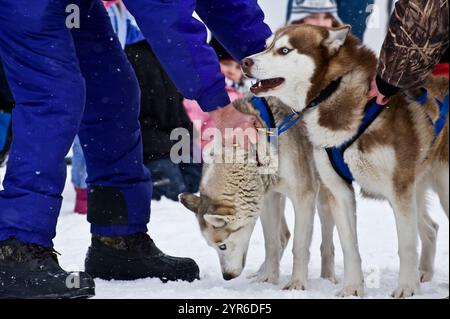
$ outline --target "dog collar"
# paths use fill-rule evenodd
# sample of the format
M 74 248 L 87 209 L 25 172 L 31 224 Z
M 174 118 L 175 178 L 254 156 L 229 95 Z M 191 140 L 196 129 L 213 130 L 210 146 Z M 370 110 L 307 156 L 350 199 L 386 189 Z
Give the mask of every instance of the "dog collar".
M 287 117 L 281 124 L 277 126 L 275 122 L 273 114 L 267 103 L 266 99 L 257 97 L 256 96 L 252 97 L 251 102 L 255 108 L 259 111 L 260 115 L 266 126 L 270 129 L 275 129 L 277 137 L 279 136 L 288 130 L 299 121 L 302 119 L 301 114 L 305 111 L 313 108 L 317 106 L 321 103 L 329 98 L 338 88 L 341 82 L 342 76 L 336 80 L 332 81 L 320 94 L 307 105 L 302 112 L 295 112 Z
M 335 92 L 338 88 L 342 80 L 342 77 L 339 78 L 331 82 L 325 89 L 320 92 L 319 96 L 318 96 L 309 103 L 303 111 L 313 108 L 317 106 L 321 103 L 328 99 L 331 95 L 335 93 Z

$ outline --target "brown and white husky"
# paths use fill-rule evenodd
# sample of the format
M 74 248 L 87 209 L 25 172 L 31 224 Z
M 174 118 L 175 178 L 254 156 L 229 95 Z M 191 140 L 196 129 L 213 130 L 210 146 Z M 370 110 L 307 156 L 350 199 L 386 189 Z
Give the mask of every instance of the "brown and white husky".
M 282 28 L 270 40 L 265 51 L 243 61 L 245 74 L 259 80 L 251 89 L 258 96 L 274 96 L 298 112 L 302 112 L 308 136 L 313 145 L 314 158 L 339 234 L 343 251 L 345 268 L 343 296 L 363 294 L 363 276 L 357 238 L 355 196 L 352 185 L 344 181 L 332 167 L 325 148 L 342 145 L 356 135 L 366 107 L 369 88 L 376 71 L 377 61 L 376 56 L 349 33 L 349 26 L 332 29 L 313 26 L 299 25 Z M 449 174 L 448 153 L 449 149 L 448 118 L 440 135 L 434 141 L 434 129 L 430 122 L 439 116 L 439 110 L 434 98 L 442 100 L 448 93 L 448 79 L 430 77 L 424 86 L 430 93 L 424 106 L 416 101 L 417 91 L 406 90 L 394 96 L 378 117 L 369 127 L 344 153 L 344 159 L 365 196 L 387 199 L 393 208 L 397 227 L 400 263 L 400 270 L 398 286 L 393 293 L 394 297 L 409 297 L 418 292 L 420 281 L 431 280 L 433 273 L 437 226 L 427 214 L 425 204 L 425 191 L 432 188 L 439 196 L 447 217 L 449 210 Z M 305 110 L 308 104 L 323 92 L 331 82 L 341 79 L 340 84 L 330 96 L 316 106 Z M 417 250 L 419 234 L 422 241 L 422 252 L 420 260 Z

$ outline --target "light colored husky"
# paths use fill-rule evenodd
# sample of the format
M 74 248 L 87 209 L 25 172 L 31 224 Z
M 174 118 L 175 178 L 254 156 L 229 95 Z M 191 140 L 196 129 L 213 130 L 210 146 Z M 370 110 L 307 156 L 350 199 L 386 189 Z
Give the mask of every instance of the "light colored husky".
M 294 242 L 293 249 L 294 260 L 292 277 L 285 289 L 306 289 L 308 273 L 309 251 L 313 228 L 313 222 L 319 185 L 316 171 L 313 164 L 312 146 L 307 139 L 303 125 L 297 125 L 278 138 L 279 158 L 279 169 L 269 174 L 261 174 L 261 163 L 247 161 L 243 163 L 221 163 L 215 160 L 210 164 L 205 164 L 200 189 L 200 196 L 185 193 L 180 195 L 180 200 L 185 206 L 196 214 L 202 233 L 206 240 L 218 253 L 224 279 L 229 280 L 239 276 L 244 268 L 251 235 L 258 218 L 260 215 L 264 233 L 266 254 L 264 263 L 255 275 L 257 281 L 277 283 L 279 278 L 279 263 L 290 236 L 284 216 L 285 195 L 292 200 L 295 211 Z M 335 282 L 333 234 L 334 224 L 326 198 L 319 196 L 318 208 L 322 226 L 322 269 L 321 276 Z M 268 98 L 268 104 L 273 113 L 276 122 L 280 123 L 293 111 L 275 98 Z M 260 115 L 246 100 L 234 102 L 237 109 L 245 113 Z M 261 136 L 260 141 L 264 140 L 266 136 Z
M 343 295 L 363 295 L 363 276 L 357 238 L 355 197 L 353 187 L 342 179 L 332 167 L 325 148 L 339 146 L 353 138 L 357 133 L 368 101 L 366 97 L 376 70 L 377 60 L 374 54 L 349 33 L 349 26 L 332 29 L 303 25 L 281 28 L 268 43 L 267 50 L 244 61 L 244 71 L 249 76 L 260 80 L 251 88 L 257 96 L 275 96 L 297 111 L 304 111 L 304 120 L 309 138 L 313 145 L 315 163 L 323 184 L 337 228 L 343 249 L 345 270 Z M 424 281 L 431 280 L 434 270 L 434 259 L 436 244 L 437 226 L 427 214 L 425 204 L 425 192 L 430 188 L 437 192 L 447 216 L 449 211 L 448 116 L 441 134 L 434 141 L 434 129 L 430 122 L 437 119 L 439 111 L 435 98 L 442 100 L 448 92 L 448 79 L 430 77 L 425 86 L 430 93 L 423 107 L 417 102 L 415 90 L 406 90 L 395 96 L 371 125 L 344 153 L 344 159 L 364 194 L 371 197 L 387 199 L 393 208 L 396 220 L 399 246 L 400 270 L 398 286 L 393 293 L 394 297 L 409 297 L 418 292 L 420 280 Z M 304 110 L 310 102 L 318 96 L 334 81 L 342 79 L 339 85 L 331 96 L 314 107 Z M 422 243 L 422 252 L 420 263 L 417 249 L 419 233 Z

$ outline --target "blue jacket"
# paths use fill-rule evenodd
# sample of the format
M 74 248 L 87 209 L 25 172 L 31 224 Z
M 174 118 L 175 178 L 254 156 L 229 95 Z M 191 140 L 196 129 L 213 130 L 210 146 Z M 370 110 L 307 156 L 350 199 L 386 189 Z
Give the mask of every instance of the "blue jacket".
M 265 46 L 265 41 L 271 34 L 271 30 L 264 22 L 264 15 L 256 0 L 124 0 L 125 4 L 136 20 L 142 32 L 149 42 L 156 55 L 180 91 L 186 98 L 196 100 L 204 111 L 208 112 L 227 105 L 231 102 L 225 89 L 225 79 L 221 73 L 217 57 L 213 50 L 207 43 L 207 32 L 204 24 L 192 16 L 194 10 L 215 36 L 237 60 L 262 51 Z

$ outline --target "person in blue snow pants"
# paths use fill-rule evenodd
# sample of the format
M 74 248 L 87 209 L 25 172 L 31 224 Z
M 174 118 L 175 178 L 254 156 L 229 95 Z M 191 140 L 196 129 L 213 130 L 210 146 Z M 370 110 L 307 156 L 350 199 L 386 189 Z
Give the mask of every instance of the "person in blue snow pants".
M 147 234 L 152 186 L 150 173 L 142 163 L 142 145 L 138 119 L 139 109 L 139 87 L 134 73 L 113 31 L 103 4 L 98 0 L 0 0 L 0 54 L 16 104 L 13 114 L 13 140 L 0 200 L 0 279 L 2 286 L 0 297 L 14 298 L 49 297 L 68 298 L 89 297 L 95 294 L 92 277 L 127 280 L 154 276 L 164 281 L 180 280 L 192 281 L 199 278 L 199 268 L 192 259 L 167 256 L 158 249 Z M 197 100 L 204 111 L 208 111 L 222 130 L 224 126 L 255 129 L 256 117 L 239 113 L 231 104 L 225 89 L 225 81 L 213 50 L 206 44 L 206 27 L 192 16 L 194 9 L 217 38 L 238 59 L 262 51 L 271 32 L 264 22 L 264 16 L 255 0 L 130 0 L 125 2 L 161 62 L 183 95 L 188 98 Z M 85 273 L 79 273 L 80 279 L 76 288 L 66 285 L 67 273 L 58 265 L 52 242 L 62 201 L 61 195 L 66 179 L 65 157 L 77 133 L 86 159 L 88 178 L 88 220 L 91 224 L 92 240 L 85 261 Z M 78 7 L 80 15 L 80 28 L 70 28 L 66 25 L 69 5 Z
M 82 28 L 67 29 L 64 1 L 43 0 L 37 1 L 22 0 L 14 1 L 1 0 L 0 5 L 0 50 L 5 69 L 16 103 L 13 113 L 14 136 L 4 183 L 4 191 L 0 192 L 0 241 L 13 236 L 23 241 L 51 247 L 62 199 L 61 194 L 65 183 L 66 169 L 64 158 L 77 132 L 84 148 L 89 179 L 88 184 L 94 189 L 118 189 L 127 205 L 126 222 L 104 220 L 95 216 L 91 218 L 93 234 L 103 236 L 118 236 L 138 232 L 146 232 L 149 215 L 151 184 L 150 174 L 142 163 L 141 135 L 138 122 L 139 102 L 139 91 L 136 78 L 111 28 L 109 19 L 100 1 L 71 1 L 80 5 L 82 17 Z M 25 18 L 17 25 L 19 17 L 6 14 L 15 8 Z

